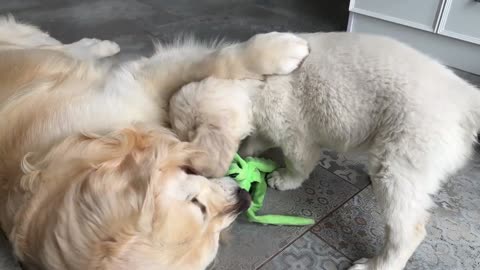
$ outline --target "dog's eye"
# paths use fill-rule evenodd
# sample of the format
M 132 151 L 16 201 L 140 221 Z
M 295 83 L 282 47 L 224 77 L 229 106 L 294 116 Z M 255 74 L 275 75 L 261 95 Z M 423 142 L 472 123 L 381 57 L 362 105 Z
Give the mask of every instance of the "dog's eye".
M 199 201 L 197 201 L 199 200 L 195 197 L 191 199 L 191 202 L 200 208 L 200 209 L 202 213 L 202 214 L 206 215 L 207 211 L 206 206 Z

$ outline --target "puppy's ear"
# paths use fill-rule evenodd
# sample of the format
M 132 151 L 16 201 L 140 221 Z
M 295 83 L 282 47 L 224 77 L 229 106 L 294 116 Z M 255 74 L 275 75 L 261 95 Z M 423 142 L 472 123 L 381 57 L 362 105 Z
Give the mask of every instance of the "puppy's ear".
M 220 126 L 210 124 L 199 126 L 192 142 L 197 148 L 203 151 L 203 152 L 191 158 L 191 166 L 200 174 L 206 177 L 221 177 L 225 175 L 234 156 L 239 147 L 240 139 L 233 137 L 231 133 Z

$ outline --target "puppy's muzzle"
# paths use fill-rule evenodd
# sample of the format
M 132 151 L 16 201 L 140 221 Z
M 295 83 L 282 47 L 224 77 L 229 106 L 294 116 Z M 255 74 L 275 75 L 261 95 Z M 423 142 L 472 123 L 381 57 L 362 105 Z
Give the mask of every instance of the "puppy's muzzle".
M 239 188 L 237 188 L 235 198 L 236 196 L 236 203 L 231 207 L 230 211 L 234 214 L 238 214 L 245 211 L 250 207 L 251 203 L 251 197 L 249 193 L 243 189 Z

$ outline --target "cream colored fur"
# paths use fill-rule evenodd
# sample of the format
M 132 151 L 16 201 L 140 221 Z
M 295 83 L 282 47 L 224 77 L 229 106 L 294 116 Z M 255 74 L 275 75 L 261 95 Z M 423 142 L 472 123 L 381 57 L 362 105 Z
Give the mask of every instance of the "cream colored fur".
M 171 101 L 170 117 L 174 129 L 181 138 L 205 148 L 209 155 L 199 156 L 195 162 L 202 173 L 212 176 L 223 175 L 241 140 L 245 138 L 240 153 L 244 155 L 255 155 L 274 145 L 283 149 L 287 167 L 270 174 L 269 186 L 282 190 L 298 188 L 318 163 L 321 146 L 343 151 L 361 150 L 367 152 L 369 157 L 369 171 L 376 196 L 386 219 L 386 236 L 384 249 L 375 258 L 357 261 L 350 269 L 398 270 L 403 268 L 426 234 L 425 227 L 432 204 L 429 196 L 435 193 L 447 177 L 465 164 L 472 150 L 480 124 L 480 93 L 477 89 L 437 62 L 405 45 L 388 38 L 350 33 L 318 33 L 298 35 L 308 41 L 311 52 L 300 68 L 291 75 L 268 77 L 265 81 L 247 80 L 223 80 L 211 78 L 185 86 Z
M 166 109 L 169 98 L 183 84 L 210 76 L 233 79 L 258 78 L 268 74 L 285 74 L 291 72 L 308 53 L 307 42 L 291 34 L 272 33 L 258 35 L 243 43 L 230 45 L 208 46 L 187 39 L 167 46 L 160 46 L 152 57 L 137 60 L 115 67 L 98 63 L 96 59 L 116 54 L 120 48 L 113 42 L 88 39 L 65 45 L 32 26 L 18 23 L 12 17 L 0 19 L 0 225 L 14 247 L 15 253 L 26 269 L 70 270 L 79 269 L 168 269 L 181 270 L 204 269 L 214 259 L 218 246 L 219 233 L 231 223 L 237 215 L 249 206 L 249 198 L 229 179 L 208 180 L 204 177 L 190 174 L 191 160 L 200 153 L 195 145 L 180 142 L 174 135 L 163 127 L 168 120 Z

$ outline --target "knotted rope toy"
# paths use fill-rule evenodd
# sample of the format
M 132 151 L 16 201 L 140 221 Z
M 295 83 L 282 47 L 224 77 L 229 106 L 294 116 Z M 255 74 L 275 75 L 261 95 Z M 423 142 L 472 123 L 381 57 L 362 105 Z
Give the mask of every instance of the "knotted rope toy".
M 262 208 L 267 188 L 266 178 L 266 174 L 273 172 L 277 167 L 276 163 L 267 159 L 248 157 L 244 160 L 237 154 L 236 154 L 227 174 L 229 176 L 236 180 L 239 186 L 243 189 L 249 192 L 252 198 L 252 202 L 250 208 L 246 211 L 246 215 L 249 221 L 264 224 L 277 225 L 300 226 L 310 225 L 314 224 L 314 219 L 292 216 L 280 215 L 262 215 L 258 216 L 257 212 Z

